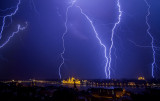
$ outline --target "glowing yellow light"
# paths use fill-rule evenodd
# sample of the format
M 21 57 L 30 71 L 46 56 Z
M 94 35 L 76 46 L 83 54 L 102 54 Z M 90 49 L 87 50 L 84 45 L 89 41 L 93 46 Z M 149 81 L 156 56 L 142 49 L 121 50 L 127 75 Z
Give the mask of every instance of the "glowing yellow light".
M 72 78 L 70 78 L 67 80 L 63 80 L 62 83 L 65 84 L 75 84 L 73 83 L 77 84 L 81 84 L 79 79 L 75 79 L 73 76 Z
M 145 78 L 143 77 L 138 77 L 138 80 L 145 80 Z
M 136 85 L 135 82 L 128 82 L 128 85 L 131 86 L 135 86 Z

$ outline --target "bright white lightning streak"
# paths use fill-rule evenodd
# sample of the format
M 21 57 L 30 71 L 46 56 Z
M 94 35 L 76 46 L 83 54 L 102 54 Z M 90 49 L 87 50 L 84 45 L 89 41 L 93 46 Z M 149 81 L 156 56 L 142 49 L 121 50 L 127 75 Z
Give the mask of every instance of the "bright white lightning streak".
M 18 33 L 18 32 L 23 30 L 27 28 L 25 27 L 21 27 L 21 25 L 18 25 L 17 27 L 17 31 L 13 32 L 5 42 L 1 45 L 0 44 L 0 48 L 4 47 L 10 40 L 14 35 Z
M 150 7 L 151 7 L 149 3 L 148 4 L 147 0 L 144 0 L 148 8 L 147 11 L 148 12 L 146 16 L 146 23 L 148 27 L 147 30 L 148 35 L 150 36 L 152 41 L 151 42 L 152 49 L 153 53 L 153 57 L 152 68 L 152 77 L 154 78 L 155 77 L 154 74 L 154 70 L 156 63 L 155 55 L 156 53 L 154 47 L 154 39 L 151 33 L 150 32 L 151 27 L 150 26 L 148 22 L 148 18 L 150 15 Z
M 115 30 L 118 24 L 120 23 L 122 14 L 121 8 L 119 0 L 117 0 L 117 5 L 119 14 L 118 19 L 118 20 L 114 25 L 113 29 L 112 30 L 111 41 L 111 45 L 109 51 L 109 63 L 108 68 L 109 74 L 107 78 L 111 79 L 110 78 L 110 72 L 111 66 L 112 56 L 111 58 L 112 54 L 112 49 L 114 44 L 113 37 L 114 39 Z
M 95 27 L 92 21 L 82 10 L 79 6 L 75 6 L 78 7 L 80 10 L 82 15 L 84 15 L 91 25 L 95 34 L 95 35 L 98 40 L 100 44 L 104 49 L 105 59 L 106 59 L 105 70 L 106 77 L 109 77 L 107 71 L 108 60 L 106 52 L 106 46 L 102 43 L 101 39 L 100 39 Z M 64 37 L 66 34 L 68 30 L 67 28 L 68 16 L 68 10 L 72 7 L 73 7 L 77 0 L 73 0 L 71 5 L 67 8 L 66 15 L 65 28 L 66 28 L 65 32 L 64 32 L 62 37 L 63 43 L 63 52 L 61 54 L 62 62 L 59 67 L 59 76 L 61 80 L 61 68 L 64 63 L 64 59 L 63 55 L 65 52 Z
M 74 0 L 70 3 L 72 4 L 68 6 L 66 12 L 65 17 L 66 15 L 65 24 L 65 31 L 62 36 L 62 39 L 63 43 L 62 41 L 63 46 L 63 50 L 61 54 L 62 62 L 59 67 L 59 74 L 60 80 L 62 78 L 61 73 L 61 68 L 63 65 L 65 60 L 63 56 L 64 54 L 66 49 L 65 48 L 65 43 L 64 38 L 68 31 L 67 23 L 68 21 L 68 12 L 71 7 L 73 7 L 76 2 L 76 0 Z
M 0 33 L 0 40 L 2 37 L 2 33 L 3 33 L 6 21 L 6 18 L 11 17 L 16 14 L 19 8 L 20 2 L 21 4 L 20 0 L 19 0 L 15 10 L 14 12 L 10 14 L 3 17 L 3 22 Z
M 105 71 L 106 77 L 110 77 L 109 76 L 107 72 L 108 58 L 106 52 L 106 46 L 104 45 L 99 37 L 98 32 L 97 32 L 95 27 L 92 21 L 82 10 L 79 6 L 76 6 L 80 9 L 81 13 L 82 14 L 83 14 L 90 23 L 92 27 L 96 37 L 98 39 L 99 43 L 104 49 L 104 53 L 106 61 L 105 67 Z
M 9 17 L 11 17 L 16 14 L 19 9 L 19 6 L 21 2 L 19 1 L 21 0 L 19 0 L 17 5 L 15 6 L 17 7 L 6 8 L 8 9 L 2 10 L 0 11 L 5 11 L 10 10 L 14 8 L 16 8 L 15 11 L 10 14 L 3 16 L 3 22 L 0 33 L 0 40 L 2 38 L 2 34 L 4 30 L 6 22 L 6 19 Z M 14 38 L 14 35 L 20 31 L 24 30 L 25 29 L 26 29 L 27 23 L 26 21 L 26 26 L 24 27 L 22 27 L 19 23 L 17 26 L 17 31 L 13 32 L 5 42 L 1 45 L 0 44 L 0 48 L 2 48 L 10 41 L 13 36 Z

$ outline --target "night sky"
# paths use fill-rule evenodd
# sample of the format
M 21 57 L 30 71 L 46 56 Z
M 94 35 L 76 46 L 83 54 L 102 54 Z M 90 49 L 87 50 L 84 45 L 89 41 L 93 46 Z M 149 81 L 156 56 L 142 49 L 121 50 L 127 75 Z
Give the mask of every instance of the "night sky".
M 60 55 L 63 50 L 62 41 L 62 36 L 65 30 L 65 26 L 64 25 L 66 17 L 65 15 L 67 7 L 71 4 L 70 0 L 21 0 L 18 12 L 12 17 L 6 19 L 6 23 L 0 44 L 2 45 L 17 28 L 17 23 L 25 27 L 26 21 L 28 25 L 26 29 L 16 34 L 4 47 L 0 49 L 0 79 L 28 79 L 32 78 L 39 79 L 59 79 L 59 65 L 61 64 L 62 60 Z M 112 51 L 111 78 L 115 78 L 120 79 L 125 78 L 129 79 L 136 78 L 139 76 L 143 76 L 146 78 L 152 78 L 152 65 L 153 57 L 151 43 L 151 37 L 147 33 L 146 17 L 148 8 L 144 0 L 120 0 L 121 10 L 122 10 L 121 23 L 115 28 L 114 43 Z M 62 78 L 67 78 L 73 76 L 82 79 L 105 79 L 105 64 L 104 49 L 100 45 L 90 24 L 77 7 L 73 6 L 68 13 L 68 31 L 64 38 L 65 40 L 65 46 L 66 50 L 64 56 L 65 62 L 61 70 Z M 111 35 L 114 24 L 118 19 L 118 15 L 117 0 L 77 0 L 76 5 L 80 6 L 83 10 L 91 19 L 102 41 L 105 45 L 107 49 L 107 53 L 109 52 L 109 48 L 111 44 Z M 149 23 L 151 27 L 150 33 L 154 36 L 154 47 L 160 47 L 160 0 L 148 0 L 148 2 L 151 6 L 150 10 Z M 0 26 L 2 26 L 4 15 L 9 14 L 15 10 L 15 7 L 6 11 L 1 11 L 8 8 L 17 6 L 18 0 L 0 0 Z M 160 50 L 156 49 L 156 65 L 154 71 L 155 78 L 160 78 Z M 146 47 L 138 47 L 140 46 L 148 46 Z

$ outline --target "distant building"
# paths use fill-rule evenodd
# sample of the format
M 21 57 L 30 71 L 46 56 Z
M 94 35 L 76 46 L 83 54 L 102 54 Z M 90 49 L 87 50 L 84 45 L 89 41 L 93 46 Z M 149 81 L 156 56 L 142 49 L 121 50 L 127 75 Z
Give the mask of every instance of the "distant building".
M 143 77 L 138 77 L 138 80 L 145 80 L 145 78 Z
M 81 84 L 80 80 L 79 79 L 75 79 L 73 76 L 72 78 L 70 78 L 67 80 L 63 80 L 62 83 L 65 84 Z
M 99 101 L 98 99 L 102 99 L 100 100 L 102 101 L 106 100 L 104 101 L 108 100 L 106 101 L 111 100 L 115 100 L 120 98 L 124 96 L 126 92 L 125 89 L 119 88 L 92 88 L 90 89 L 89 90 L 89 91 L 92 97 L 93 98 Z

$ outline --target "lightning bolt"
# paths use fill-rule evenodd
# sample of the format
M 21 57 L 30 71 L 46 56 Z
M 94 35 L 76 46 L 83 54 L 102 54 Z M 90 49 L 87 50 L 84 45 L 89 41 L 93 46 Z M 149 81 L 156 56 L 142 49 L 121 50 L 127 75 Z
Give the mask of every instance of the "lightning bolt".
M 59 67 L 59 74 L 60 80 L 62 78 L 61 73 L 61 68 L 63 65 L 65 60 L 63 56 L 65 52 L 66 48 L 65 50 L 65 43 L 64 38 L 68 31 L 67 23 L 68 21 L 68 12 L 70 8 L 74 6 L 74 5 L 77 0 L 73 0 L 69 6 L 67 8 L 65 15 L 66 19 L 65 20 L 65 25 L 64 23 L 65 27 L 65 31 L 62 36 L 62 38 L 63 50 L 61 54 L 62 62 Z
M 109 74 L 106 78 L 109 78 L 110 80 L 110 76 L 111 72 L 110 73 L 112 59 L 112 49 L 114 45 L 114 40 L 113 40 L 115 32 L 115 30 L 120 23 L 122 14 L 120 3 L 120 0 L 117 0 L 117 4 L 119 15 L 118 16 L 118 20 L 114 25 L 113 29 L 112 30 L 111 41 L 111 45 L 109 49 L 109 63 L 107 64 L 109 64 L 107 68 L 108 68 Z
M 105 67 L 105 71 L 106 77 L 110 77 L 109 76 L 107 72 L 108 60 L 108 58 L 106 53 L 107 49 L 105 45 L 105 43 L 104 45 L 99 37 L 99 36 L 98 32 L 97 32 L 95 27 L 91 19 L 84 13 L 80 7 L 81 6 L 76 6 L 80 9 L 81 13 L 82 14 L 83 14 L 89 22 L 91 25 L 97 39 L 98 39 L 99 43 L 104 49 L 104 55 L 106 62 Z
M 150 37 L 152 41 L 151 42 L 151 47 L 152 45 L 151 49 L 152 47 L 153 56 L 152 69 L 152 76 L 154 79 L 155 75 L 154 77 L 154 71 L 156 63 L 155 55 L 156 53 L 154 46 L 154 38 L 150 32 L 150 28 L 151 29 L 149 22 L 148 24 L 148 18 L 150 15 L 150 7 L 151 7 L 149 3 L 148 4 L 147 0 L 144 0 L 144 1 L 146 4 L 148 8 L 147 11 L 146 19 L 146 23 L 148 27 L 147 29 L 147 33 Z
M 12 37 L 20 31 L 24 30 L 25 29 L 27 28 L 25 27 L 21 27 L 21 25 L 18 25 L 17 27 L 17 31 L 13 32 L 5 42 L 1 45 L 0 44 L 0 48 L 2 48 L 10 41 Z
M 98 32 L 97 32 L 95 27 L 92 21 L 87 15 L 87 14 L 84 13 L 80 6 L 75 6 L 80 9 L 81 14 L 85 16 L 85 17 L 88 21 L 90 24 L 92 28 L 99 43 L 104 49 L 104 55 L 106 62 L 105 67 L 105 71 L 106 77 L 109 77 L 107 69 L 108 64 L 108 60 L 107 53 L 106 54 L 107 49 L 105 45 L 105 43 L 104 45 L 99 37 L 99 36 Z M 63 52 L 61 54 L 62 62 L 59 67 L 59 76 L 61 80 L 61 67 L 63 66 L 64 62 L 64 57 L 63 56 L 65 52 L 64 37 L 66 34 L 68 30 L 67 28 L 68 16 L 68 12 L 70 8 L 74 6 L 77 0 L 73 0 L 70 6 L 67 7 L 66 15 L 65 28 L 66 28 L 65 32 L 64 32 L 62 37 L 63 43 Z
M 15 11 L 10 14 L 4 16 L 3 18 L 3 22 L 0 33 L 0 40 L 2 37 L 2 33 L 3 33 L 6 22 L 6 19 L 9 17 L 11 17 L 16 14 L 19 8 L 20 2 L 21 4 L 20 0 L 19 0 L 17 5 Z M 8 7 L 8 9 L 9 9 L 9 8 Z
M 0 33 L 0 40 L 2 38 L 2 34 L 6 25 L 6 19 L 15 15 L 19 9 L 19 4 L 20 6 L 21 1 L 19 0 L 17 6 L 15 7 L 8 8 L 4 10 L 0 10 L 2 11 L 6 11 L 11 9 L 16 8 L 15 11 L 10 14 L 3 16 L 3 22 Z M 27 24 L 27 23 L 26 21 L 26 26 L 24 27 L 22 27 L 19 23 L 17 26 L 17 31 L 13 32 L 5 42 L 1 45 L 0 44 L 0 48 L 4 47 L 11 39 L 15 34 L 22 30 L 26 29 Z

